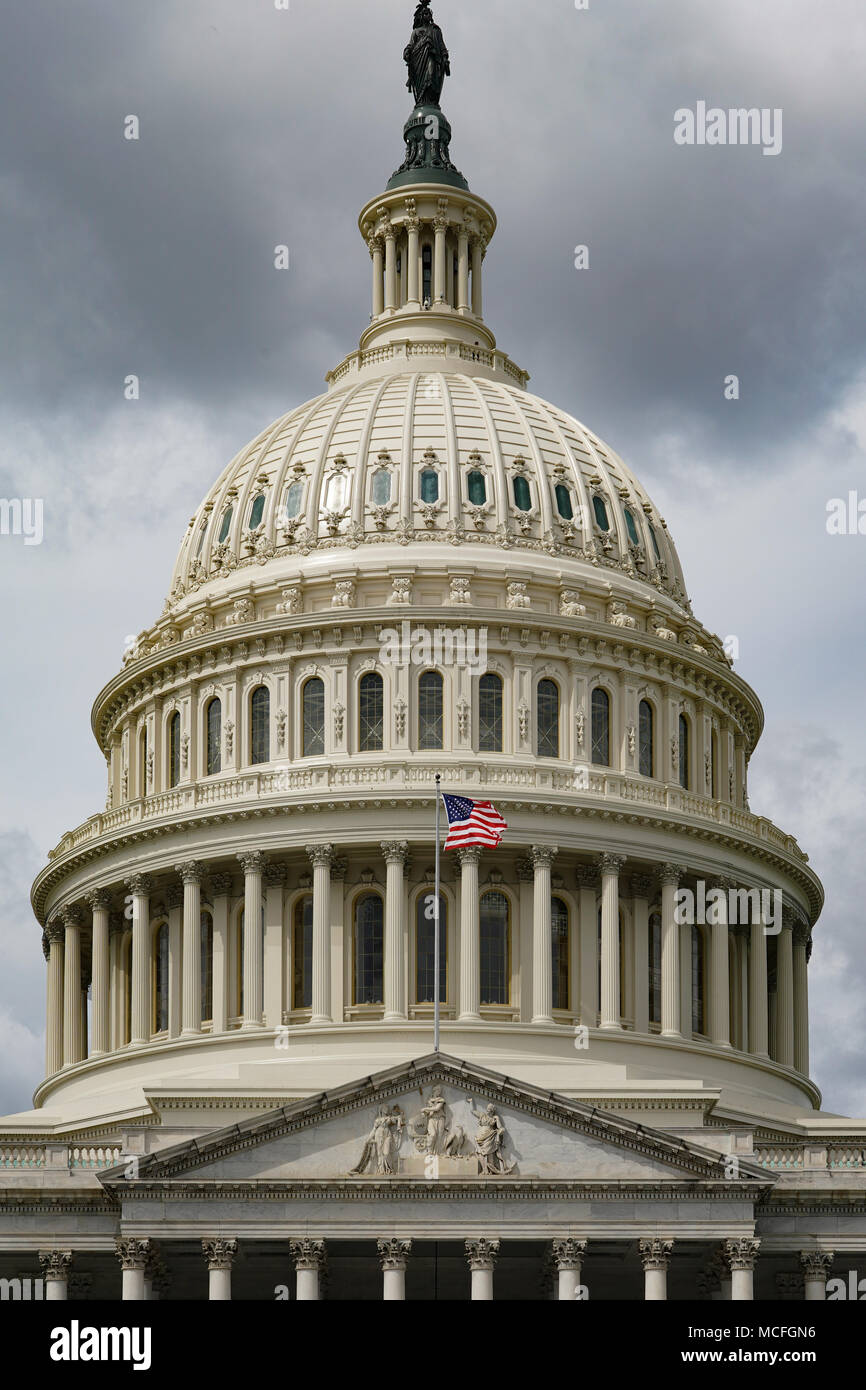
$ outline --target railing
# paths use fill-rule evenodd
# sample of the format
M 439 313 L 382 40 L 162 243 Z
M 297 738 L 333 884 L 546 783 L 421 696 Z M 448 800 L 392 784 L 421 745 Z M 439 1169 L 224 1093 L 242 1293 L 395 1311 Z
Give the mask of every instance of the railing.
M 754 1162 L 773 1172 L 798 1171 L 866 1171 L 866 1148 L 862 1142 L 854 1140 L 832 1144 L 794 1142 L 790 1144 L 756 1145 L 754 1155 Z
M 0 1145 L 0 1170 L 26 1171 L 52 1169 L 98 1170 L 113 1167 L 122 1161 L 123 1150 L 119 1144 L 107 1144 L 99 1146 L 83 1145 L 66 1145 L 62 1141 L 55 1143 Z
M 106 1147 L 70 1147 L 68 1164 L 69 1168 L 96 1169 L 113 1167 L 121 1161 L 123 1150 L 118 1146 Z
M 12 1146 L 0 1145 L 0 1169 L 29 1170 L 45 1167 L 45 1151 L 44 1146 Z
M 804 1150 L 799 1146 L 773 1146 L 755 1148 L 755 1160 L 760 1166 L 775 1171 L 787 1171 L 802 1170 L 804 1166 Z

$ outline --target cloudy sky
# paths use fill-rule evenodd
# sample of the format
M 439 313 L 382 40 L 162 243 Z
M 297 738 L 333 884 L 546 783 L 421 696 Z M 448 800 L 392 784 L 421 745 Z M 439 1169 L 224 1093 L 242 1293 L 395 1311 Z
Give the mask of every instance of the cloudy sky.
M 438 0 L 454 73 L 442 101 L 454 127 L 453 159 L 501 221 L 486 266 L 486 315 L 502 346 L 532 373 L 532 389 L 580 417 L 624 456 L 662 508 L 680 551 L 696 612 L 711 630 L 740 639 L 739 670 L 764 700 L 768 727 L 751 767 L 751 805 L 797 835 L 828 890 L 812 963 L 813 1069 L 830 1110 L 866 1115 L 866 956 L 861 864 L 866 823 L 863 675 L 865 536 L 826 534 L 827 500 L 866 490 L 866 276 L 862 244 L 866 215 L 866 8 L 858 0 L 591 0 L 584 11 L 569 0 Z M 0 78 L 0 497 L 44 499 L 44 543 L 0 535 L 0 578 L 5 594 L 0 752 L 0 1113 L 26 1107 L 43 1068 L 44 968 L 28 884 L 61 834 L 104 806 L 105 766 L 88 730 L 91 701 L 118 667 L 125 640 L 161 612 L 176 548 L 201 497 L 232 455 L 273 418 L 320 392 L 324 373 L 353 348 L 369 314 L 369 260 L 355 218 L 402 160 L 401 127 L 410 107 L 401 55 L 411 27 L 414 0 L 289 0 L 156 0 L 124 6 L 113 0 L 21 0 L 4 10 Z M 783 150 L 676 145 L 674 112 L 698 105 L 782 110 Z M 290 271 L 272 268 L 277 243 L 291 247 Z M 140 400 L 124 400 L 126 375 L 140 377 Z M 139 117 L 140 140 L 123 139 L 126 116 Z M 740 400 L 724 399 L 727 375 L 740 377 Z M 574 269 L 575 246 L 589 246 L 589 270 Z

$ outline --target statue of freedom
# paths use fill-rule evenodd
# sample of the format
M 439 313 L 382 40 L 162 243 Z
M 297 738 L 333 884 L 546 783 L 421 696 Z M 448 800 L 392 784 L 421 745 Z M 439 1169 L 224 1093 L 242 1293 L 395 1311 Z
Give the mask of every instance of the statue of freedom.
M 409 75 L 407 86 L 414 94 L 416 105 L 438 105 L 446 76 L 450 75 L 450 64 L 448 51 L 440 28 L 435 24 L 429 3 L 422 3 L 417 6 L 412 37 L 404 52 L 404 59 L 408 65 Z

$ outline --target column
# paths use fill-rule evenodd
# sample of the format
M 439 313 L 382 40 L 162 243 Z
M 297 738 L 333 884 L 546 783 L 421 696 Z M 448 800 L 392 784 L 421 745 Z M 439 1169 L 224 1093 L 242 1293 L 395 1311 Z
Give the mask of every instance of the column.
M 581 1284 L 582 1265 L 588 1241 L 566 1238 L 554 1240 L 552 1244 L 553 1257 L 558 1273 L 558 1288 L 557 1297 L 559 1301 L 567 1300 L 572 1301 L 576 1300 Z
M 477 236 L 472 239 L 472 312 L 475 317 L 481 318 L 483 309 L 482 286 L 482 264 L 486 247 L 486 243 L 483 237 Z
M 116 1243 L 116 1251 L 121 1262 L 122 1274 L 122 1300 L 145 1301 L 145 1269 L 152 1252 L 152 1243 L 149 1239 L 119 1238 Z
M 662 925 L 661 1036 L 676 1038 L 681 1037 L 680 989 L 680 948 L 679 925 L 676 920 L 675 899 L 681 871 L 678 866 L 669 863 L 662 866 L 660 877 L 662 889 Z
M 750 934 L 749 1022 L 749 1051 L 753 1056 L 768 1057 L 768 1040 L 769 1036 L 768 1019 L 768 995 L 766 938 L 763 921 L 759 912 L 758 920 L 751 923 Z
M 471 1301 L 493 1301 L 493 1273 L 498 1255 L 500 1244 L 499 1240 L 489 1240 L 481 1238 L 473 1240 L 468 1238 L 465 1242 L 466 1253 L 471 1273 Z
M 76 906 L 63 908 L 62 913 L 65 929 L 64 956 L 64 1016 L 63 1043 L 64 1065 L 69 1066 L 81 1061 L 83 1056 L 83 1036 L 81 1012 L 81 910 Z
M 594 865 L 579 865 L 576 872 L 579 895 L 580 985 L 580 1023 L 590 1028 L 597 1028 L 599 1012 L 598 987 L 597 870 Z
M 150 1039 L 151 1027 L 151 953 L 149 910 L 150 878 L 144 875 L 135 875 L 124 882 L 132 898 L 132 976 L 131 1043 L 137 1046 L 145 1043 Z
M 825 1301 L 827 1280 L 834 1260 L 834 1251 L 811 1250 L 800 1253 L 800 1262 L 803 1269 L 805 1301 Z
M 605 853 L 601 856 L 599 862 L 601 873 L 601 1030 L 621 1031 L 619 907 L 619 873 L 625 862 L 625 857 Z
M 307 846 L 306 851 L 313 867 L 313 954 L 312 977 L 312 1023 L 332 1023 L 331 1010 L 330 911 L 330 867 L 334 854 L 333 846 L 329 844 Z
M 809 930 L 808 923 L 798 923 L 793 932 L 793 982 L 794 1004 L 794 1063 L 796 1070 L 806 1077 L 809 1072 L 808 972 Z
M 464 225 L 458 232 L 458 285 L 457 304 L 458 310 L 462 313 L 468 312 L 470 308 L 469 285 L 469 229 Z
M 776 1060 L 782 1065 L 793 1068 L 795 1055 L 794 1040 L 795 1031 L 794 1002 L 793 929 L 793 922 L 786 912 L 783 919 L 782 931 L 777 938 L 777 1014 L 776 1037 Z
M 73 1257 L 72 1251 L 68 1250 L 39 1251 L 38 1257 L 45 1286 L 45 1301 L 66 1301 L 68 1296 L 68 1280 Z
M 242 1030 L 253 1030 L 262 1027 L 263 997 L 263 934 L 262 911 L 262 877 L 267 862 L 264 854 L 258 851 L 243 852 L 237 856 L 245 876 L 243 991 L 243 1015 Z
M 214 952 L 213 975 L 213 1014 L 212 1029 L 213 1035 L 227 1031 L 228 1007 L 229 946 L 229 911 L 233 880 L 231 874 L 217 873 L 209 876 L 209 886 L 213 901 L 213 948 Z
M 693 926 L 691 921 L 679 922 L 680 976 L 680 1025 L 683 1036 L 689 1040 L 694 1033 L 692 964 L 693 944 Z
M 183 910 L 184 888 L 182 883 L 170 883 L 165 892 L 165 903 L 168 910 L 168 1037 L 179 1038 L 183 1021 Z
M 534 878 L 533 898 L 532 1009 L 532 1023 L 553 1023 L 552 1002 L 551 867 L 558 851 L 555 847 L 534 845 L 531 850 Z
M 739 1238 L 725 1241 L 725 1253 L 731 1272 L 731 1301 L 751 1301 L 754 1297 L 754 1269 L 761 1240 L 750 1238 Z
M 210 1301 L 231 1301 L 232 1296 L 231 1281 L 232 1262 L 237 1253 L 238 1243 L 236 1239 L 206 1238 L 201 1241 L 203 1253 L 207 1262 L 209 1281 L 208 1297 Z
M 283 924 L 284 893 L 287 876 L 286 864 L 269 864 L 265 871 L 265 929 L 264 952 L 264 1022 L 267 1029 L 277 1029 L 283 1024 L 284 967 Z
M 110 1052 L 109 1015 L 110 982 L 109 965 L 109 929 L 110 895 L 106 890 L 101 889 L 91 892 L 86 898 L 92 912 L 92 1056 L 101 1056 Z
M 631 882 L 634 928 L 634 1026 L 637 1033 L 647 1034 L 649 1030 L 649 901 L 652 890 L 652 880 L 646 876 L 633 876 Z
M 110 1013 L 111 1033 L 110 1040 L 111 1050 L 115 1051 L 123 1046 L 125 1041 L 126 999 L 127 998 L 122 944 L 127 922 L 121 913 L 111 913 L 109 930 L 110 982 Z
M 203 864 L 194 860 L 175 865 L 175 872 L 180 875 L 183 885 L 182 970 L 182 1037 L 200 1035 L 202 1006 L 201 989 L 201 884 L 205 869 Z
M 734 883 L 723 878 L 716 881 L 714 887 L 719 890 L 722 896 L 712 909 L 710 980 L 710 1035 L 715 1048 L 731 1049 L 730 1024 L 730 999 L 731 987 L 729 965 L 728 892 Z
M 461 867 L 461 927 L 460 950 L 460 1021 L 480 1021 L 480 914 L 478 884 L 481 847 L 472 846 L 457 851 Z
M 420 221 L 417 217 L 409 217 L 405 223 L 408 237 L 407 294 L 408 307 L 420 311 L 420 282 L 419 278 L 420 266 L 420 248 L 419 243 Z
M 48 948 L 46 1037 L 46 1076 L 53 1076 L 63 1067 L 64 1029 L 64 949 L 65 929 L 62 923 L 55 919 L 46 926 L 45 939 Z
M 640 1239 L 639 1248 L 645 1275 L 645 1301 L 665 1301 L 667 1297 L 667 1276 L 674 1240 L 665 1238 Z
M 373 236 L 368 239 L 368 245 L 372 260 L 373 289 L 372 296 L 372 318 L 380 317 L 384 311 L 383 240 L 380 236 Z
M 404 869 L 408 856 L 408 843 L 404 841 L 381 842 L 381 848 L 386 861 L 386 888 L 384 938 L 384 1021 L 400 1021 L 406 1019 L 405 980 L 405 947 L 406 927 Z
M 320 1278 L 325 1260 L 325 1241 L 305 1238 L 290 1241 L 290 1252 L 296 1268 L 296 1301 L 320 1301 Z
M 390 223 L 384 228 L 385 246 L 385 310 L 391 312 L 396 308 L 397 302 L 396 267 L 396 231 Z
M 433 222 L 435 236 L 434 253 L 434 304 L 438 305 L 445 302 L 446 288 L 446 235 L 448 224 L 448 217 L 442 206 L 446 200 L 440 200 L 440 210 Z
M 388 1239 L 379 1239 L 377 1244 L 383 1275 L 383 1301 L 404 1301 L 406 1296 L 405 1288 L 406 1270 L 412 1244 L 412 1240 Z

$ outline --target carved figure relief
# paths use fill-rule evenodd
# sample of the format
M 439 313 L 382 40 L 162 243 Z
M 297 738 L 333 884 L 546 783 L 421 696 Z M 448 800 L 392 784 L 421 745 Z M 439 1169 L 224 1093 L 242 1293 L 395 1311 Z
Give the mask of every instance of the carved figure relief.
M 350 1172 L 351 1176 L 363 1175 L 366 1171 L 374 1171 L 377 1176 L 393 1175 L 397 1172 L 399 1150 L 405 1125 L 405 1117 L 400 1107 L 383 1105 L 379 1109 L 372 1128 L 365 1141 L 360 1160 Z
M 506 1136 L 504 1126 L 493 1105 L 489 1103 L 484 1111 L 477 1111 L 470 1100 L 470 1111 L 479 1125 L 474 1139 L 475 1151 L 479 1166 L 479 1174 L 483 1176 L 503 1175 L 512 1173 L 516 1168 L 516 1161 L 508 1163 L 503 1152 L 503 1148 Z

